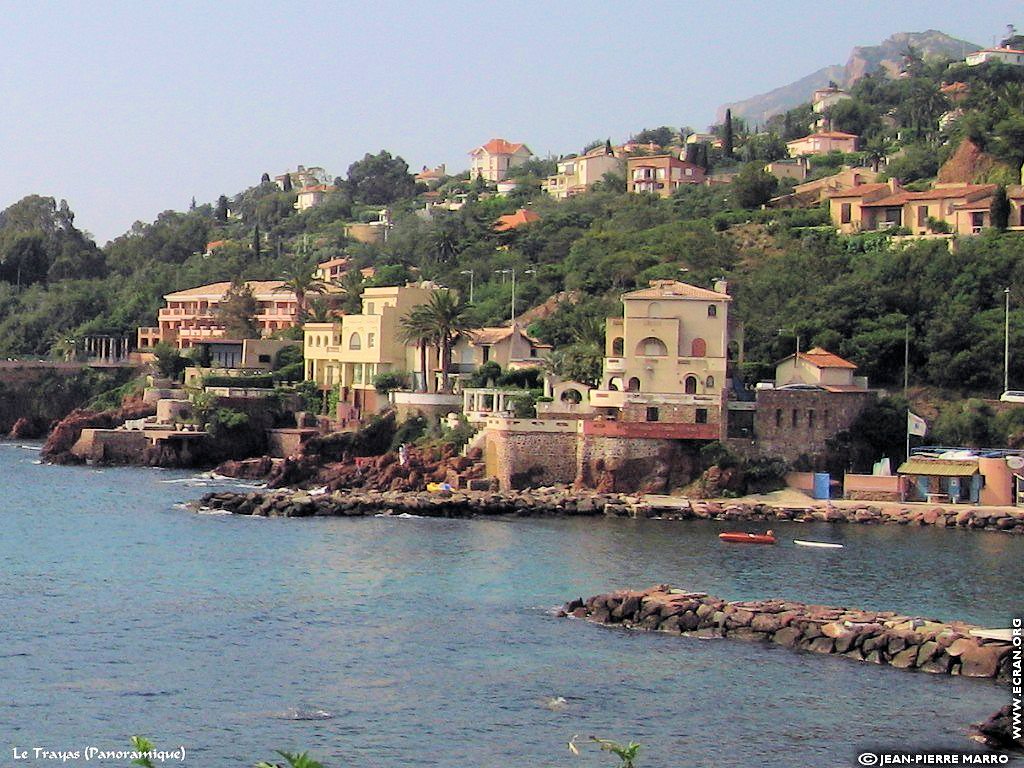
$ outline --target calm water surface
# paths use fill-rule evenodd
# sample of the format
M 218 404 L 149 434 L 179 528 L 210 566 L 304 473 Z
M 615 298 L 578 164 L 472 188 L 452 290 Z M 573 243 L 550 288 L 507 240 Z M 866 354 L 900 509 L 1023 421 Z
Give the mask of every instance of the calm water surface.
M 591 750 L 576 758 L 564 746 L 571 737 L 591 734 L 644 744 L 642 766 L 846 766 L 869 747 L 975 749 L 963 736 L 966 723 L 982 719 L 1009 700 L 1007 690 L 986 682 L 923 675 L 739 642 L 688 639 L 612 630 L 551 616 L 551 609 L 567 599 L 621 587 L 667 582 L 732 598 L 781 597 L 1005 626 L 1024 611 L 1024 537 L 902 527 L 775 525 L 784 542 L 775 548 L 722 546 L 717 523 L 599 520 L 456 521 L 421 519 L 260 519 L 187 513 L 179 505 L 214 486 L 194 475 L 146 469 L 63 468 L 38 465 L 35 451 L 5 443 L 0 448 L 3 525 L 0 552 L 0 766 L 53 764 L 13 760 L 12 747 L 123 748 L 133 732 L 189 751 L 186 765 L 207 768 L 250 765 L 280 749 L 309 749 L 331 768 L 346 766 L 594 766 L 614 763 Z M 842 541 L 845 550 L 813 550 L 791 546 L 794 537 Z M 319 721 L 292 718 L 319 710 L 333 715 Z M 551 697 L 565 697 L 564 708 L 547 708 Z

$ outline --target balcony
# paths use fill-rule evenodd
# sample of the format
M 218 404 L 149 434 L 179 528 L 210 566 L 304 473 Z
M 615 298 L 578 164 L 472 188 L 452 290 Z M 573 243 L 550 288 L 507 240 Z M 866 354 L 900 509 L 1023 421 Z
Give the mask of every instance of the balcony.
M 621 391 L 601 390 L 592 390 L 589 394 L 591 407 L 608 407 L 621 408 L 625 404 L 627 393 Z
M 605 372 L 609 374 L 620 374 L 625 372 L 626 368 L 626 362 L 624 358 L 605 358 L 604 365 Z

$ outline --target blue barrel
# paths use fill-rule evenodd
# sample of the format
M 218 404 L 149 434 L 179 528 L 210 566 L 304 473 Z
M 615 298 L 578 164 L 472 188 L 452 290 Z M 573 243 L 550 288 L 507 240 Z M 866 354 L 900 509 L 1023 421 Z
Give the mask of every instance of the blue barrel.
M 830 499 L 830 475 L 827 473 L 813 473 L 813 483 L 812 498 L 817 499 Z

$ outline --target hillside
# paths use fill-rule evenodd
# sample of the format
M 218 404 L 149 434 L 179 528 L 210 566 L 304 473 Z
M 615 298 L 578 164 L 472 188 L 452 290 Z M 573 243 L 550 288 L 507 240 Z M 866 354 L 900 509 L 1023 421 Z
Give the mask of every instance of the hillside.
M 841 87 L 848 87 L 866 74 L 885 70 L 890 77 L 899 73 L 904 51 L 911 45 L 926 59 L 939 58 L 962 59 L 966 54 L 981 49 L 978 45 L 954 38 L 934 29 L 919 33 L 896 33 L 878 45 L 853 47 L 845 65 L 832 65 L 826 66 L 796 81 L 756 96 L 720 106 L 716 113 L 716 122 L 723 122 L 726 108 L 732 110 L 733 117 L 741 117 L 753 123 L 763 123 L 767 118 L 784 112 L 808 101 L 813 91 L 825 87 L 832 81 Z

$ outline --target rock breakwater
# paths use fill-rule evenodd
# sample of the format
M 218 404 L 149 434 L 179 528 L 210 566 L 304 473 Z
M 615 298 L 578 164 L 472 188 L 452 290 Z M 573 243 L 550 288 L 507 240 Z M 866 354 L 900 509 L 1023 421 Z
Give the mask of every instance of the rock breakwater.
M 460 518 L 482 516 L 540 517 L 545 516 L 631 516 L 636 499 L 624 495 L 581 492 L 559 487 L 548 487 L 500 494 L 486 491 L 407 492 L 367 490 L 347 490 L 321 493 L 289 489 L 243 493 L 230 492 L 208 493 L 192 504 L 193 509 L 216 509 L 242 515 L 282 517 L 337 516 L 370 516 L 380 514 Z
M 984 639 L 970 634 L 977 627 L 963 622 L 945 622 L 893 613 L 814 605 L 782 600 L 730 601 L 701 592 L 686 591 L 662 585 L 639 591 L 623 590 L 566 603 L 559 615 L 581 618 L 595 623 L 702 637 L 717 637 L 771 643 L 784 647 L 929 673 L 1009 680 L 1012 645 L 1005 641 Z
M 729 502 L 693 500 L 662 507 L 655 504 L 644 506 L 642 513 L 647 516 L 656 516 L 668 519 L 707 519 L 729 521 L 782 521 L 913 525 L 997 531 L 1024 535 L 1024 511 L 971 506 L 955 510 L 943 507 L 874 505 L 869 503 L 839 506 L 833 505 L 783 506 L 765 503 Z

